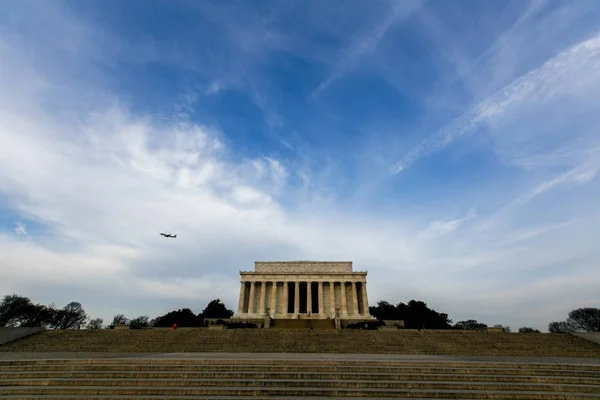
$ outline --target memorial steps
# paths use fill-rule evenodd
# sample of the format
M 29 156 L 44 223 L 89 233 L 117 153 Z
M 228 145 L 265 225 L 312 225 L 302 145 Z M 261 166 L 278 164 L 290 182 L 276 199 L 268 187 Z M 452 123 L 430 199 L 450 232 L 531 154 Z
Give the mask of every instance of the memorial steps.
M 450 398 L 475 399 L 600 399 L 600 365 L 588 365 L 437 361 L 367 361 L 280 360 L 183 360 L 126 358 L 115 359 L 0 361 L 0 398 L 7 399 L 175 399 L 228 399 L 253 397 L 286 398 L 394 398 L 433 399 Z
M 406 330 L 384 331 L 334 330 L 315 331 L 287 329 L 230 329 L 182 328 L 176 330 L 164 329 L 140 330 L 66 330 L 46 331 L 0 346 L 0 352 L 14 351 L 37 352 L 86 352 L 141 353 L 212 352 L 284 353 L 314 353 L 440 355 L 590 357 L 600 358 L 600 345 L 576 336 L 567 334 L 534 334 L 490 333 L 470 331 L 426 331 Z
M 306 330 L 310 329 L 317 330 L 331 330 L 335 329 L 335 325 L 334 320 L 328 319 L 322 320 L 314 319 L 316 320 L 304 319 L 273 319 L 272 322 L 272 327 L 278 329 L 302 329 Z

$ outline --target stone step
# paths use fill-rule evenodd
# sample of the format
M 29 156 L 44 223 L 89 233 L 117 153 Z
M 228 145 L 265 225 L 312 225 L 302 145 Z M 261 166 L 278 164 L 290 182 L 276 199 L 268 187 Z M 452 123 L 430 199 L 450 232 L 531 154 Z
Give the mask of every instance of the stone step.
M 257 372 L 328 372 L 333 373 L 352 372 L 356 373 L 383 372 L 398 373 L 417 372 L 421 373 L 484 374 L 492 372 L 496 374 L 518 374 L 522 373 L 551 374 L 555 372 L 576 374 L 581 372 L 597 376 L 600 372 L 599 365 L 568 365 L 546 364 L 541 365 L 529 364 L 475 364 L 463 365 L 456 363 L 442 361 L 432 365 L 428 364 L 424 365 L 405 363 L 387 365 L 367 364 L 360 362 L 345 365 L 309 364 L 298 364 L 294 363 L 284 364 L 275 362 L 271 364 L 253 363 L 210 364 L 194 363 L 191 359 L 189 364 L 183 363 L 131 363 L 124 359 L 114 363 L 105 363 L 99 362 L 64 364 L 55 365 L 51 363 L 35 364 L 3 365 L 0 361 L 0 372 L 18 372 L 47 371 L 50 366 L 52 371 L 100 371 L 104 372 L 119 371 L 167 371 L 198 372 L 240 371 Z
M 299 335 L 297 336 L 291 335 L 286 337 L 296 339 L 310 339 L 314 342 L 324 342 L 335 341 L 347 343 L 355 343 L 358 341 L 372 342 L 376 338 L 376 342 L 400 344 L 409 344 L 418 341 L 422 343 L 433 343 L 440 337 L 402 337 L 400 333 L 398 337 L 392 337 L 388 338 L 376 336 L 369 336 L 365 335 L 349 337 L 323 337 L 319 335 Z M 116 333 L 111 333 L 113 339 L 115 337 L 121 338 L 123 342 L 134 343 L 138 341 L 144 341 L 151 342 L 157 340 L 173 339 L 175 341 L 178 339 L 186 339 L 195 340 L 199 343 L 219 343 L 230 340 L 231 336 L 217 337 L 169 335 L 160 335 L 133 337 L 122 336 Z M 472 337 L 463 337 L 462 340 L 454 340 L 453 344 L 473 343 L 482 344 L 487 343 L 491 339 L 500 345 L 504 344 L 519 345 L 526 345 L 530 344 L 535 345 L 546 344 L 558 346 L 559 341 L 543 340 L 537 342 L 514 340 L 504 340 L 497 338 L 487 336 L 482 338 Z M 42 343 L 49 338 L 59 339 L 65 342 L 74 341 L 82 337 L 74 337 L 66 338 L 58 336 L 47 335 L 43 332 L 36 336 L 20 339 L 29 343 Z M 589 348 L 597 344 L 578 338 L 576 342 L 568 341 L 572 343 L 588 343 Z M 267 343 L 271 337 L 257 338 L 250 336 L 245 337 L 252 337 L 257 342 Z M 97 336 L 93 339 L 108 341 L 111 337 L 107 335 L 103 336 Z M 5 346 L 17 346 L 16 342 L 5 344 Z M 277 335 L 273 337 L 284 338 L 287 336 Z M 447 338 L 454 339 L 451 335 Z
M 130 372 L 118 371 L 110 372 L 88 371 L 67 372 L 55 371 L 47 372 L 4 372 L 0 374 L 0 383 L 16 380 L 29 381 L 33 380 L 64 379 L 85 379 L 94 380 L 99 379 L 116 380 L 120 379 L 124 381 L 134 379 L 144 380 L 153 379 L 171 380 L 176 379 L 190 380 L 207 379 L 224 379 L 234 377 L 241 379 L 290 379 L 311 380 L 315 379 L 322 380 L 327 379 L 331 380 L 412 381 L 470 381 L 483 380 L 489 382 L 551 383 L 566 384 L 585 384 L 600 385 L 600 375 L 593 377 L 586 375 L 575 377 L 571 376 L 553 375 L 542 376 L 535 374 L 505 375 L 483 374 L 451 374 L 447 373 L 439 374 L 414 373 L 348 372 L 333 373 L 321 372 L 259 372 L 243 371 L 229 372 L 225 371 L 191 372 L 166 371 L 146 372 Z
M 518 346 L 514 344 L 501 345 L 489 343 L 482 345 L 467 343 L 460 345 L 446 346 L 442 343 L 408 343 L 404 344 L 394 343 L 337 343 L 313 341 L 285 344 L 287 343 L 255 343 L 253 347 L 245 343 L 230 343 L 226 342 L 212 343 L 206 342 L 196 343 L 191 340 L 182 340 L 173 344 L 166 341 L 157 340 L 153 342 L 141 342 L 129 343 L 120 341 L 113 343 L 104 343 L 100 342 L 90 343 L 81 342 L 39 343 L 29 343 L 27 347 L 20 349 L 16 346 L 2 345 L 2 351 L 22 351 L 26 349 L 46 351 L 50 348 L 54 351 L 77 351 L 99 349 L 115 349 L 124 348 L 139 349 L 139 352 L 157 352 L 157 349 L 171 348 L 196 349 L 212 349 L 221 347 L 225 345 L 229 348 L 234 348 L 250 350 L 253 348 L 259 350 L 254 352 L 274 352 L 273 348 L 310 349 L 316 347 L 324 347 L 349 350 L 345 352 L 353 353 L 361 348 L 368 348 L 373 349 L 384 348 L 389 350 L 396 349 L 403 349 L 402 354 L 409 354 L 417 352 L 434 353 L 440 351 L 448 352 L 453 351 L 472 351 L 475 347 L 479 352 L 494 353 L 504 350 L 510 350 L 516 353 L 527 351 L 539 353 L 549 353 L 559 351 L 563 353 L 574 353 L 583 354 L 591 350 L 597 358 L 599 352 L 591 349 L 584 349 L 556 346 L 543 345 L 535 346 Z
M 133 359 L 101 359 L 39 360 L 18 360 L 0 361 L 0 371 L 22 371 L 33 370 L 50 366 L 55 370 L 79 370 L 84 369 L 95 370 L 153 370 L 158 369 L 202 371 L 209 370 L 227 370 L 258 369 L 262 371 L 277 370 L 293 370 L 330 371 L 335 372 L 347 370 L 357 371 L 364 370 L 369 371 L 375 369 L 380 370 L 401 371 L 414 370 L 440 372 L 445 371 L 474 373 L 478 371 L 558 371 L 574 371 L 583 370 L 587 372 L 600 372 L 600 364 L 584 364 L 549 362 L 542 363 L 490 362 L 449 361 L 442 359 L 436 362 L 424 361 L 419 362 L 401 361 L 365 361 L 361 360 L 351 361 L 291 360 L 265 360 L 253 359 L 231 360 Z
M 338 367 L 343 368 L 360 367 L 437 368 L 496 368 L 557 369 L 577 369 L 600 370 L 600 359 L 544 358 L 505 358 L 477 359 L 430 356 L 408 357 L 404 355 L 362 355 L 358 354 L 338 355 L 282 354 L 274 353 L 262 355 L 254 353 L 208 353 L 205 358 L 204 353 L 167 353 L 144 356 L 130 356 L 126 353 L 121 353 L 109 358 L 104 358 L 102 353 L 87 353 L 78 359 L 79 353 L 54 353 L 56 358 L 50 358 L 12 359 L 0 360 L 0 367 L 35 366 L 52 365 L 53 367 L 62 366 L 124 365 L 139 366 L 178 366 L 201 367 L 235 367 L 242 366 L 265 367 Z M 27 353 L 16 353 L 17 357 Z
M 189 400 L 204 400 L 208 399 L 236 400 L 246 400 L 249 396 L 188 396 L 156 395 L 145 395 L 141 396 L 137 395 L 45 395 L 42 399 L 68 399 L 91 400 L 133 399 L 140 400 L 150 400 L 159 399 L 178 400 L 182 399 Z M 252 396 L 252 400 L 292 400 L 321 400 L 325 399 L 346 400 L 355 400 L 357 397 L 340 397 L 318 396 L 272 396 L 266 397 Z M 19 400 L 27 400 L 34 399 L 39 400 L 39 395 L 5 395 L 2 399 Z M 414 398 L 416 397 L 404 397 L 405 400 L 434 400 L 434 398 L 429 397 Z M 594 397 L 589 397 L 589 395 L 584 395 L 585 397 L 570 397 L 570 399 L 583 399 L 588 400 Z M 389 397 L 369 397 L 369 399 L 376 400 L 382 400 L 389 399 Z
M 149 356 L 155 358 L 125 359 L 96 359 L 0 361 L 0 371 L 28 371 L 43 370 L 48 371 L 47 367 L 51 366 L 52 370 L 69 371 L 93 370 L 102 371 L 197 371 L 201 372 L 212 371 L 258 371 L 263 372 L 292 371 L 315 372 L 360 372 L 364 371 L 395 372 L 399 373 L 412 371 L 441 373 L 445 372 L 456 373 L 486 373 L 491 371 L 495 373 L 546 372 L 558 371 L 563 372 L 576 372 L 581 371 L 594 374 L 600 373 L 600 359 L 593 359 L 591 363 L 579 362 L 575 359 L 566 360 L 562 363 L 554 362 L 549 358 L 540 363 L 510 362 L 478 362 L 445 360 L 441 359 L 435 362 L 425 361 L 365 361 L 361 360 L 351 361 L 291 360 L 273 360 L 253 359 L 251 355 L 246 359 L 217 360 L 193 359 L 198 355 L 191 354 L 192 359 L 161 359 L 159 355 Z
M 533 345 L 526 343 L 495 343 L 486 342 L 482 343 L 470 342 L 447 344 L 434 341 L 425 341 L 417 342 L 418 339 L 402 341 L 378 341 L 374 342 L 368 338 L 361 341 L 361 337 L 351 341 L 342 341 L 334 339 L 328 340 L 309 340 L 305 338 L 298 338 L 303 341 L 293 343 L 273 342 L 269 340 L 264 342 L 254 341 L 255 346 L 297 346 L 320 345 L 331 345 L 339 347 L 351 346 L 356 347 L 366 346 L 373 347 L 381 346 L 410 348 L 414 346 L 423 349 L 433 346 L 451 349 L 476 346 L 484 349 L 490 346 L 494 349 L 501 348 L 513 348 L 517 350 L 552 348 L 561 349 L 560 344 L 540 343 Z M 126 346 L 131 347 L 136 346 L 179 345 L 206 347 L 212 347 L 224 344 L 234 344 L 240 347 L 252 347 L 247 343 L 232 343 L 228 340 L 211 341 L 205 340 L 197 340 L 193 338 L 182 338 L 178 340 L 171 338 L 155 338 L 151 341 L 136 340 L 112 342 L 108 340 L 99 340 L 92 342 L 77 340 L 68 341 L 64 340 L 50 344 L 56 346 L 77 346 L 81 347 L 96 346 Z M 25 338 L 2 346 L 3 349 L 16 349 L 24 345 L 20 344 L 28 340 Z M 47 346 L 49 343 L 44 340 L 37 342 L 28 342 L 27 346 L 31 347 L 42 346 Z M 588 348 L 578 348 L 580 352 L 591 350 Z M 591 342 L 591 346 L 600 346 Z M 173 339 L 173 343 L 168 342 Z
M 352 356 L 340 356 L 337 360 L 317 359 L 324 356 L 284 355 L 271 355 L 271 359 L 261 359 L 256 355 L 242 355 L 242 359 L 226 359 L 237 355 L 231 354 L 212 359 L 192 354 L 164 354 L 147 358 L 12 360 L 0 361 L 0 398 L 64 398 L 184 398 L 287 397 L 374 398 L 553 399 L 600 399 L 600 365 L 578 360 L 570 360 L 581 364 L 553 363 L 559 359 L 542 359 L 536 362 L 517 362 L 513 359 L 480 361 L 460 361 L 445 357 L 405 358 L 398 356 Z
M 514 382 L 466 381 L 459 381 L 421 380 L 417 381 L 407 380 L 362 380 L 354 379 L 350 380 L 332 379 L 291 379 L 287 378 L 269 379 L 242 379 L 237 377 L 232 379 L 145 379 L 141 378 L 127 379 L 121 379 L 99 378 L 95 379 L 81 378 L 58 378 L 37 380 L 15 379 L 0 379 L 0 387 L 17 386 L 36 387 L 76 387 L 76 390 L 92 387 L 110 386 L 116 389 L 128 387 L 171 387 L 188 388 L 221 387 L 235 388 L 259 386 L 265 388 L 283 387 L 290 388 L 316 387 L 325 388 L 354 388 L 362 390 L 367 388 L 402 389 L 431 389 L 436 388 L 448 390 L 507 390 L 530 391 L 552 391 L 600 394 L 600 385 L 588 384 L 547 383 L 531 382 L 522 383 Z
M 333 344 L 340 347 L 348 345 L 353 345 L 357 347 L 362 345 L 375 346 L 382 345 L 407 347 L 414 346 L 426 348 L 431 345 L 442 345 L 449 348 L 456 347 L 476 345 L 482 347 L 486 345 L 490 345 L 490 341 L 479 342 L 475 341 L 454 342 L 452 344 L 440 343 L 435 340 L 422 340 L 419 338 L 408 340 L 379 340 L 374 342 L 368 338 L 356 338 L 352 340 L 346 340 L 335 338 L 325 340 L 317 338 L 298 338 L 298 342 L 284 343 L 280 342 L 275 344 L 268 340 L 261 341 L 255 340 L 253 344 L 262 345 L 294 345 L 321 344 Z M 113 343 L 107 338 L 103 339 L 99 338 L 94 342 L 83 342 L 77 339 L 69 340 L 62 340 L 55 344 L 77 344 L 82 346 L 94 344 L 107 345 L 156 345 L 171 340 L 176 344 L 187 343 L 202 346 L 212 346 L 230 342 L 230 338 L 224 338 L 217 340 L 210 340 L 194 338 L 182 338 L 156 337 L 151 340 L 133 339 L 127 340 L 121 340 L 117 343 Z M 546 343 L 542 342 L 534 344 L 526 342 L 522 343 L 514 342 L 509 342 L 505 343 L 494 341 L 494 347 L 503 347 L 510 346 L 518 348 L 532 347 L 533 348 L 544 348 L 551 347 L 560 348 L 560 344 Z M 17 348 L 19 343 L 27 342 L 27 344 L 31 346 L 47 344 L 46 339 L 37 341 L 30 341 L 26 338 L 13 342 L 1 346 L 8 348 L 10 347 Z M 249 347 L 248 343 L 238 343 L 238 345 Z M 599 345 L 590 342 L 590 347 Z M 585 350 L 585 347 L 579 350 Z
M 151 364 L 120 364 L 116 363 L 104 364 L 97 363 L 89 364 L 67 364 L 55 365 L 51 364 L 0 366 L 0 373 L 61 372 L 67 373 L 74 372 L 127 372 L 132 373 L 139 372 L 159 372 L 164 371 L 184 373 L 206 373 L 211 372 L 236 373 L 241 372 L 254 373 L 285 372 L 308 373 L 391 373 L 400 374 L 405 373 L 460 374 L 476 375 L 481 374 L 508 375 L 542 375 L 585 376 L 596 377 L 600 376 L 600 371 L 597 366 L 579 365 L 552 365 L 532 366 L 526 365 L 472 366 L 459 366 L 449 363 L 440 362 L 437 366 L 403 365 L 384 366 L 374 365 L 348 365 L 344 366 L 310 365 L 265 365 L 257 364 L 221 365 Z
M 565 351 L 561 349 L 554 350 L 545 348 L 539 351 L 532 349 L 518 351 L 513 349 L 488 351 L 480 351 L 475 348 L 428 350 L 412 347 L 408 349 L 381 346 L 372 348 L 366 347 L 355 348 L 351 347 L 336 348 L 338 347 L 313 345 L 306 347 L 297 346 L 293 347 L 266 347 L 257 349 L 256 353 L 270 353 L 274 352 L 283 353 L 310 353 L 319 354 L 328 353 L 351 354 L 394 354 L 417 355 L 492 356 L 520 356 L 553 357 L 557 356 L 582 358 L 586 357 L 593 358 L 599 358 L 600 354 L 584 352 Z M 205 347 L 181 346 L 128 347 L 124 346 L 62 347 L 52 347 L 44 346 L 29 348 L 25 351 L 32 352 L 44 352 L 50 350 L 56 352 L 95 352 L 170 353 L 207 352 L 217 352 L 221 351 L 245 353 L 250 352 L 250 348 L 232 346 L 225 344 L 221 346 Z
M 566 400 L 600 398 L 600 393 L 567 393 L 556 391 L 481 390 L 459 389 L 409 389 L 359 388 L 323 388 L 315 387 L 293 388 L 274 388 L 252 387 L 237 388 L 221 387 L 205 387 L 201 388 L 181 387 L 168 387 L 136 388 L 128 387 L 118 388 L 106 386 L 79 388 L 54 386 L 56 387 L 0 387 L 0 396 L 10 396 L 31 395 L 44 396 L 48 395 L 59 396 L 98 396 L 135 396 L 141 398 L 151 395 L 167 396 L 171 399 L 175 396 L 237 396 L 263 396 L 267 397 L 280 396 L 317 396 L 365 398 L 377 397 L 394 398 L 441 398 L 484 399 L 513 399 Z
M 309 353 L 372 354 L 395 354 L 418 355 L 495 356 L 524 356 L 547 357 L 561 356 L 570 357 L 582 357 L 599 358 L 600 354 L 585 352 L 580 352 L 546 349 L 539 351 L 532 349 L 520 351 L 511 350 L 481 351 L 471 348 L 448 350 L 422 350 L 413 347 L 409 349 L 380 347 L 374 348 L 363 347 L 359 348 L 339 348 L 328 346 L 301 347 L 273 347 L 257 349 L 256 353 L 270 353 L 274 351 L 281 353 Z M 247 348 L 225 345 L 212 347 L 177 346 L 151 347 L 120 347 L 112 346 L 102 347 L 98 346 L 90 347 L 43 347 L 26 349 L 30 352 L 42 352 L 50 350 L 57 352 L 131 352 L 164 353 L 201 352 L 216 352 L 223 351 L 247 353 L 252 349 Z

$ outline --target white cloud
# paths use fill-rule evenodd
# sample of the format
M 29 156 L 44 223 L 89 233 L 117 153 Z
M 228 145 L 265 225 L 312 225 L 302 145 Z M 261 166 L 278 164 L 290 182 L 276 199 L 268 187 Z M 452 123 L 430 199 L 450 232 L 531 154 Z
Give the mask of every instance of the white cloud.
M 333 82 L 356 67 L 360 59 L 368 55 L 376 50 L 380 42 L 386 34 L 394 25 L 407 19 L 422 7 L 424 2 L 420 0 L 413 0 L 395 4 L 390 10 L 386 10 L 384 18 L 376 23 L 372 28 L 360 34 L 353 40 L 351 45 L 343 51 L 342 55 L 333 65 L 332 72 L 315 90 L 311 96 L 316 96 L 324 90 Z
M 499 243 L 503 246 L 539 237 L 539 236 L 553 231 L 554 230 L 564 228 L 574 224 L 577 221 L 568 221 L 557 223 L 545 224 L 541 226 L 535 226 L 537 227 L 523 229 L 522 231 L 517 231 L 511 232 L 509 236 L 505 240 Z
M 26 227 L 24 223 L 20 222 L 16 222 L 15 224 L 16 226 L 14 230 L 17 235 L 26 236 L 27 234 Z
M 596 35 L 575 45 L 546 61 L 543 65 L 516 79 L 448 124 L 414 147 L 391 168 L 391 173 L 398 173 L 422 158 L 442 149 L 457 139 L 474 132 L 476 128 L 488 127 L 492 137 L 494 150 L 501 156 L 507 157 L 516 164 L 527 163 L 528 158 L 539 156 L 539 151 L 533 152 L 527 146 L 534 140 L 548 142 L 548 131 L 558 138 L 550 149 L 554 151 L 560 146 L 570 146 L 576 138 L 588 133 L 584 130 L 568 136 L 562 131 L 555 133 L 553 125 L 560 121 L 564 123 L 567 117 L 576 118 L 597 108 L 600 90 L 600 35 Z M 588 151 L 591 146 L 598 146 L 598 141 L 587 142 L 582 143 L 576 142 L 581 152 Z M 518 129 L 514 128 L 515 120 L 519 122 Z M 544 153 L 555 154 L 546 150 Z
M 206 90 L 206 95 L 218 94 L 222 89 L 222 85 L 221 82 L 217 81 L 213 81 L 215 82 L 211 82 L 211 83 Z
M 424 231 L 419 233 L 420 236 L 427 238 L 431 238 L 441 236 L 452 232 L 458 229 L 465 222 L 476 217 L 476 213 L 475 210 L 470 210 L 465 216 L 457 219 L 449 220 L 438 220 L 431 222 L 428 226 Z

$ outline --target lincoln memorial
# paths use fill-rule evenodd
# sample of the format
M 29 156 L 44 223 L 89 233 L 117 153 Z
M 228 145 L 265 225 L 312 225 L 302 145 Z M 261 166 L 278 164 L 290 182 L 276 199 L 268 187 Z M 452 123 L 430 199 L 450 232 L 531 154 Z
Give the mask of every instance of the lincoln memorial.
M 241 281 L 238 310 L 234 318 L 240 320 L 254 320 L 270 318 L 274 320 L 291 319 L 339 319 L 347 322 L 370 321 L 376 319 L 369 314 L 366 280 L 367 272 L 353 272 L 352 262 L 288 261 L 256 261 L 254 271 L 240 271 Z

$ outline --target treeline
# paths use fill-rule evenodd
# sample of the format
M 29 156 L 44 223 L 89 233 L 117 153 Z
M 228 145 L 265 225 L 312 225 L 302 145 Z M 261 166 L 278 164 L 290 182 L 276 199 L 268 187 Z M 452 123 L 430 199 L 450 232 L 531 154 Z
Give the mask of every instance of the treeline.
M 82 306 L 79 302 L 71 302 L 62 308 L 58 308 L 53 304 L 47 306 L 40 304 L 34 304 L 29 298 L 17 295 L 8 295 L 3 297 L 0 307 L 0 327 L 12 327 L 16 326 L 27 327 L 45 327 L 55 329 L 78 329 L 85 325 L 88 317 Z
M 376 306 L 369 307 L 370 314 L 380 320 L 403 320 L 406 329 L 452 329 L 473 330 L 486 329 L 488 325 L 472 319 L 454 323 L 446 313 L 440 313 L 427 307 L 427 304 L 421 301 L 411 300 L 407 304 L 401 303 L 394 305 L 386 301 L 379 301 Z M 600 308 L 588 308 L 576 309 L 570 312 L 566 321 L 549 323 L 548 327 L 549 333 L 588 332 L 600 332 Z M 518 333 L 540 333 L 540 331 L 529 327 L 520 327 Z M 501 328 L 506 332 L 511 332 L 511 328 L 497 323 L 494 328 Z
M 552 333 L 586 332 L 600 332 L 600 308 L 592 308 L 589 307 L 585 308 L 580 308 L 572 311 L 568 314 L 568 318 L 564 321 L 558 321 L 549 323 L 548 330 Z
M 453 322 L 446 313 L 441 313 L 429 308 L 424 301 L 411 300 L 407 304 L 401 303 L 394 305 L 386 301 L 379 301 L 376 306 L 369 307 L 370 314 L 380 320 L 404 320 L 404 328 L 409 329 L 458 329 L 473 330 L 484 329 L 488 327 L 486 324 L 473 320 L 460 321 L 453 324 Z M 500 324 L 495 327 L 501 327 L 510 332 L 510 327 L 504 327 Z
M 218 299 L 210 301 L 200 313 L 196 314 L 189 308 L 175 310 L 154 318 L 144 315 L 130 319 L 122 314 L 117 314 L 107 326 L 101 318 L 91 319 L 79 302 L 72 302 L 59 309 L 54 304 L 46 305 L 33 303 L 29 298 L 15 294 L 4 296 L 0 304 L 0 327 L 40 327 L 52 329 L 79 329 L 83 328 L 94 329 L 112 329 L 117 325 L 126 324 L 132 329 L 140 329 L 152 327 L 171 327 L 175 324 L 179 327 L 200 327 L 207 326 L 207 319 L 216 319 L 233 328 L 250 328 L 256 325 L 235 323 L 226 321 L 235 314 Z M 405 329 L 449 329 L 472 330 L 485 329 L 489 326 L 474 319 L 453 322 L 446 313 L 441 313 L 429 308 L 424 301 L 411 300 L 407 303 L 392 304 L 386 301 L 379 301 L 376 306 L 369 307 L 370 314 L 377 318 L 379 326 L 383 320 L 403 320 Z M 552 333 L 585 332 L 600 332 L 600 308 L 587 308 L 572 310 L 565 321 L 549 323 L 548 330 Z M 518 333 L 539 333 L 539 331 L 530 327 L 520 327 Z M 510 327 L 497 324 L 493 327 L 501 328 L 506 332 L 511 332 Z
M 417 329 L 421 328 L 434 329 L 452 329 L 452 320 L 449 319 L 448 314 L 443 313 L 439 313 L 434 310 L 428 308 L 426 303 L 421 301 L 411 300 L 407 304 L 401 303 L 397 305 L 393 305 L 385 301 L 379 301 L 376 306 L 369 307 L 369 313 L 379 320 L 403 320 L 405 329 Z
M 79 302 L 72 302 L 61 308 L 57 308 L 54 304 L 48 305 L 36 304 L 26 297 L 14 294 L 4 296 L 0 304 L 0 327 L 39 327 L 51 329 L 79 329 L 83 328 L 92 329 L 113 329 L 115 325 L 126 324 L 132 329 L 140 329 L 152 327 L 172 327 L 175 323 L 179 327 L 201 327 L 207 324 L 206 318 L 227 319 L 234 315 L 233 311 L 229 309 L 218 299 L 211 300 L 201 313 L 195 314 L 188 308 L 180 309 L 152 319 L 148 316 L 144 315 L 130 319 L 122 314 L 115 315 L 111 323 L 105 326 L 102 318 L 91 319 Z

